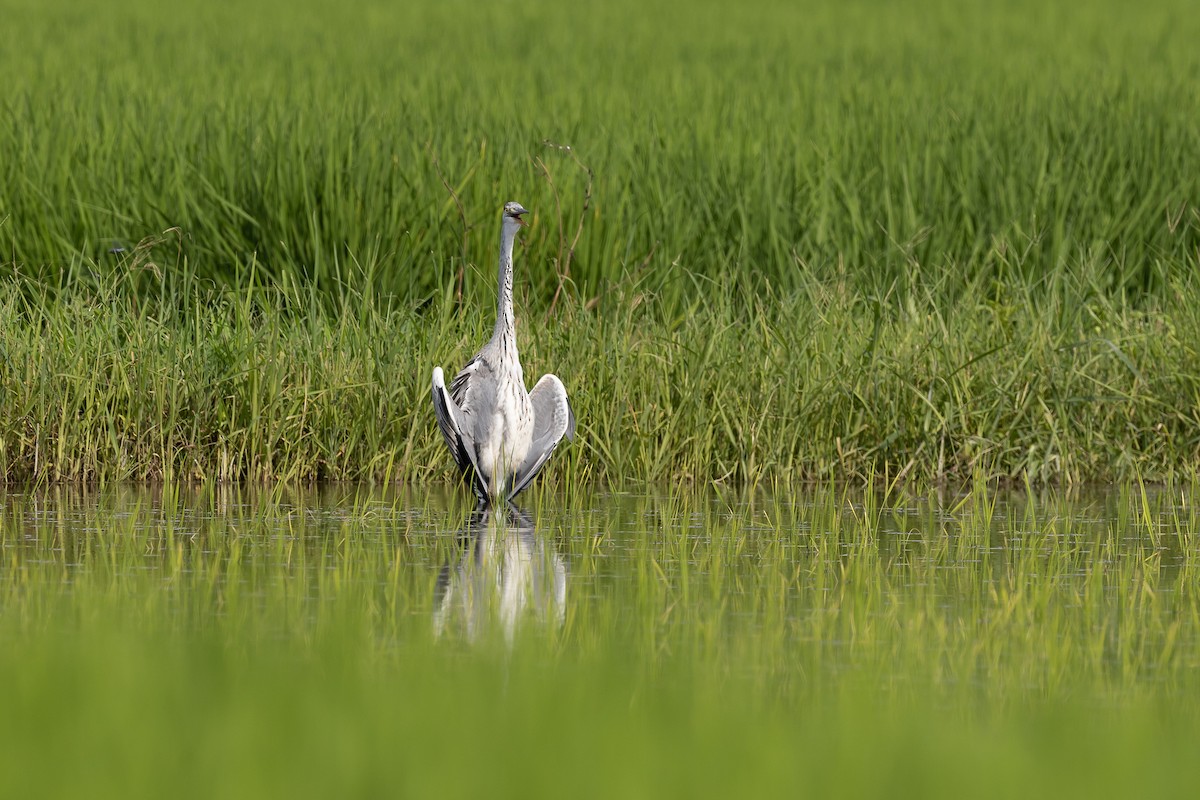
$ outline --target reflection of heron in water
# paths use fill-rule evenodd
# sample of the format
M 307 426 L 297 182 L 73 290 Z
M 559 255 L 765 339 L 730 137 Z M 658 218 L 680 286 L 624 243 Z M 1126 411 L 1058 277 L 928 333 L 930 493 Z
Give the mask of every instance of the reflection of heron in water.
M 537 535 L 532 517 L 509 503 L 497 508 L 481 504 L 472 514 L 460 537 L 466 548 L 457 565 L 449 563 L 444 566 L 437 581 L 434 620 L 434 634 L 440 636 L 459 614 L 462 618 L 465 635 L 470 642 L 476 640 L 493 618 L 499 617 L 508 644 L 512 643 L 518 621 L 527 610 L 533 612 L 539 620 L 558 626 L 563 622 L 566 596 L 566 570 L 563 560 L 545 538 Z

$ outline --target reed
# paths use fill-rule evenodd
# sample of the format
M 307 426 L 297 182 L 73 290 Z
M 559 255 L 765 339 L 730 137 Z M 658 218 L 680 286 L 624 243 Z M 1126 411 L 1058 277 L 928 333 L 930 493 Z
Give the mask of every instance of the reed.
M 148 1 L 97 12 L 72 0 L 7 0 L 0 40 L 0 343 L 0 472 L 7 481 L 160 479 L 429 481 L 447 476 L 425 397 L 431 365 L 457 366 L 484 337 L 493 298 L 496 207 L 514 197 L 536 211 L 517 261 L 521 336 L 529 371 L 564 374 L 582 426 L 581 442 L 558 453 L 549 483 L 666 481 L 776 483 L 825 478 L 945 480 L 986 473 L 1035 482 L 1161 478 L 1194 468 L 1200 454 L 1197 278 L 1200 240 L 1195 17 L 1184 2 L 976 5 L 856 2 L 826 8 L 760 1 L 731 16 L 723 3 L 612 5 L 567 11 L 551 3 L 292 6 L 183 2 L 168 16 Z
M 570 9 L 535 0 L 518 9 L 488 3 L 293 5 L 182 1 L 169 16 L 148 0 L 96 12 L 78 0 L 8 0 L 1 36 L 0 238 L 8 270 L 115 269 L 124 250 L 169 228 L 181 231 L 177 245 L 202 279 L 234 284 L 252 259 L 269 278 L 310 281 L 332 294 L 348 280 L 409 303 L 445 296 L 477 265 L 492 265 L 496 209 L 515 198 L 536 212 L 521 261 L 533 308 L 543 311 L 560 291 L 612 314 L 611 287 L 636 271 L 672 316 L 692 305 L 692 275 L 743 274 L 786 295 L 803 288 L 808 274 L 839 280 L 860 295 L 902 304 L 933 286 L 944 303 L 970 292 L 1000 299 L 1089 272 L 1104 295 L 1138 303 L 1165 295 L 1172 279 L 1195 273 L 1200 239 L 1196 56 L 1200 27 L 1186 0 L 1087 4 L 1020 2 L 995 6 L 865 0 L 831 6 L 758 0 L 733 16 L 724 3 L 606 3 L 602 8 Z
M 527 373 L 564 375 L 580 425 L 579 439 L 562 447 L 541 482 L 553 487 L 592 483 L 615 487 L 672 481 L 779 486 L 808 480 L 961 481 L 981 472 L 996 478 L 1043 483 L 1189 475 L 1200 458 L 1200 291 L 1195 280 L 1178 281 L 1154 309 L 1133 309 L 1080 282 L 1061 285 L 1049 296 L 998 301 L 968 295 L 949 305 L 937 293 L 913 294 L 899 311 L 812 276 L 804 293 L 763 296 L 738 277 L 714 281 L 695 276 L 696 294 L 714 297 L 675 317 L 665 313 L 654 295 L 633 279 L 616 287 L 615 319 L 566 302 L 551 318 L 522 311 L 518 334 Z M 186 260 L 152 269 L 141 264 L 97 287 L 82 278 L 50 288 L 14 280 L 0 281 L 0 328 L 5 368 L 0 376 L 0 473 L 8 482 L 166 480 L 355 480 L 420 483 L 450 479 L 449 462 L 436 431 L 428 392 L 432 365 L 456 368 L 487 335 L 492 313 L 456 313 L 443 301 L 420 308 L 376 302 L 354 293 L 332 303 L 309 284 L 267 282 L 248 264 L 243 288 L 219 288 L 193 274 Z M 495 290 L 471 295 L 470 304 L 490 310 Z

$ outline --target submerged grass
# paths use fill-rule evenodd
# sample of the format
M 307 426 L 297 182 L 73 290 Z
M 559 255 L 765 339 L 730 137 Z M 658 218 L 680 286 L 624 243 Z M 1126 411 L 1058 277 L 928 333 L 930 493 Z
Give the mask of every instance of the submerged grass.
M 685 796 L 807 791 L 825 796 L 1019 796 L 1035 785 L 1068 797 L 1106 793 L 1184 796 L 1194 787 L 1200 636 L 1197 490 L 1193 484 L 1099 498 L 1030 494 L 995 496 L 982 482 L 961 496 L 864 495 L 830 487 L 807 497 L 755 494 L 578 497 L 570 503 L 532 503 L 532 544 L 486 548 L 473 634 L 458 626 L 434 637 L 441 574 L 461 562 L 464 505 L 353 486 L 322 490 L 112 489 L 81 495 L 66 489 L 4 496 L 0 534 L 0 679 L 7 691 L 0 727 L 0 787 L 17 794 L 256 796 L 282 789 L 296 796 L 438 794 Z M 555 562 L 566 576 L 561 623 L 533 612 Z M 512 598 L 524 605 L 511 642 L 501 632 Z

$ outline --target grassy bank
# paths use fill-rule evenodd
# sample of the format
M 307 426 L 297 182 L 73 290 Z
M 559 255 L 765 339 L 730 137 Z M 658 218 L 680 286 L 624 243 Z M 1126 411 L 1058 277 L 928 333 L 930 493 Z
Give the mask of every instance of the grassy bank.
M 1063 482 L 1187 473 L 1200 458 L 1200 293 L 1196 282 L 1179 283 L 1151 310 L 1131 310 L 1085 284 L 1061 282 L 1002 301 L 913 295 L 898 309 L 887 299 L 865 299 L 813 276 L 805 292 L 787 296 L 753 295 L 745 282 L 692 279 L 708 300 L 673 318 L 633 281 L 620 287 L 615 320 L 568 304 L 549 317 L 524 312 L 518 328 L 528 378 L 553 370 L 566 381 L 580 426 L 576 442 L 561 447 L 543 481 L 561 487 L 595 482 L 618 487 L 679 480 L 767 484 L 813 479 L 911 478 L 920 482 L 982 475 Z M 30 293 L 29 283 L 0 282 L 0 473 L 9 481 L 105 480 L 367 480 L 423 483 L 450 477 L 449 459 L 437 434 L 428 392 L 432 365 L 458 367 L 491 332 L 487 314 L 456 314 L 447 300 L 419 310 L 348 296 L 332 306 L 312 289 L 263 287 L 247 274 L 245 291 L 218 291 L 202 281 L 181 279 L 161 291 L 71 290 L 69 299 Z M 488 308 L 495 291 L 473 300 Z
M 1188 796 L 1195 787 L 1199 640 L 1196 487 L 1185 483 L 1160 494 L 995 497 L 982 486 L 959 498 L 865 495 L 828 489 L 812 495 L 692 494 L 618 498 L 580 494 L 567 503 L 531 504 L 542 549 L 519 569 L 502 548 L 484 566 L 474 640 L 457 628 L 435 639 L 438 571 L 460 563 L 463 498 L 344 487 L 258 493 L 219 486 L 4 494 L 0 523 L 0 671 L 5 711 L 0 717 L 0 789 L 23 796 L 254 796 L 281 791 L 296 797 L 407 795 L 727 796 L 732 792 L 840 797 L 1015 797 L 1053 785 L 1057 796 Z M 538 622 L 535 579 L 511 646 L 499 632 L 503 585 L 522 569 L 543 570 L 552 557 L 566 566 L 562 624 Z

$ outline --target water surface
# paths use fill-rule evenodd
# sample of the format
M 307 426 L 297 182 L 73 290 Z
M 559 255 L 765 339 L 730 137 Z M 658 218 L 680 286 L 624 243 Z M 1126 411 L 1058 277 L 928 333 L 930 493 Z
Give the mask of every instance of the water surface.
M 583 493 L 566 501 L 536 492 L 522 508 L 480 515 L 456 492 L 336 485 L 318 488 L 172 487 L 48 488 L 0 495 L 0 593 L 7 611 L 51 625 L 56 615 L 97 595 L 124 598 L 118 606 L 180 633 L 216 630 L 251 641 L 307 638 L 342 625 L 358 631 L 385 652 L 428 640 L 510 648 L 529 636 L 551 641 L 558 652 L 628 651 L 637 665 L 684 659 L 787 687 L 814 686 L 852 671 L 900 687 L 913 682 L 996 686 L 1048 691 L 1067 682 L 1174 685 L 1196 664 L 1197 514 L 1188 491 L 1126 488 L 1085 492 L 880 494 L 828 486 L 796 492 L 664 491 L 653 494 Z

